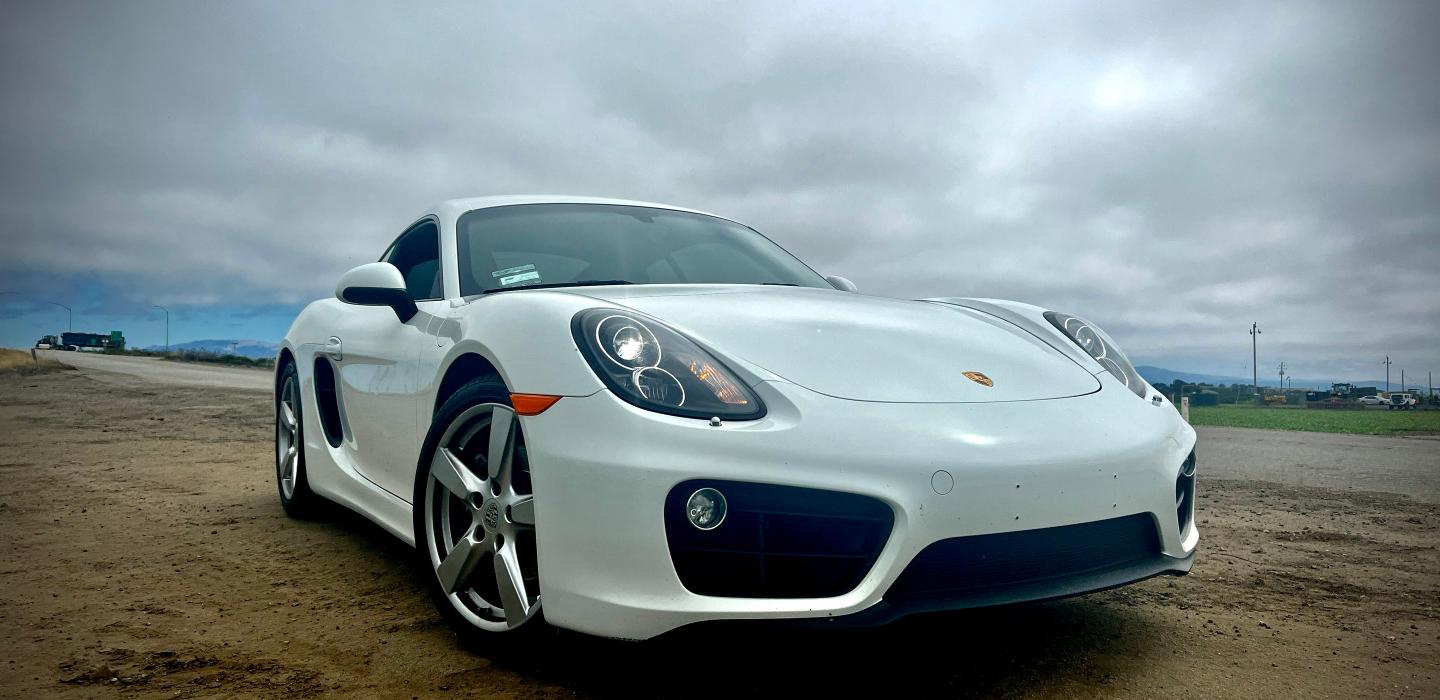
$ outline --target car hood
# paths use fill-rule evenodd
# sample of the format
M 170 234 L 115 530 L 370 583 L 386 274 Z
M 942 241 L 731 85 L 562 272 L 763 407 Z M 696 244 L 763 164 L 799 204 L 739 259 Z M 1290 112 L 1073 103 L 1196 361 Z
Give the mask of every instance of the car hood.
M 585 291 L 586 295 L 653 316 L 727 356 L 744 361 L 815 392 L 845 399 L 888 402 L 979 402 L 1035 400 L 1076 396 L 1099 390 L 1097 378 L 1046 342 L 1004 320 L 970 309 L 940 303 L 883 298 L 822 289 L 752 286 L 662 287 L 611 287 Z M 994 383 L 990 387 L 965 376 L 967 372 L 979 372 Z

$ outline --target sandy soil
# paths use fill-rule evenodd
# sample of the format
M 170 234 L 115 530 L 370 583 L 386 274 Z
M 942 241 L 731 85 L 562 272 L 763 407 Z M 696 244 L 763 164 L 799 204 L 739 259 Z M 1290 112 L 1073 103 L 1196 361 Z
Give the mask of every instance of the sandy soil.
M 565 634 L 544 637 L 528 650 L 463 648 L 437 620 L 400 544 L 356 516 L 338 512 L 309 523 L 285 519 L 274 494 L 269 397 L 257 392 L 145 384 L 134 378 L 101 382 L 74 371 L 0 373 L 0 695 L 77 697 L 368 696 L 494 695 L 503 697 L 612 696 L 860 695 L 1067 697 L 1437 697 L 1440 693 L 1440 506 L 1400 495 L 1203 476 L 1199 517 L 1205 537 L 1194 573 L 1067 601 L 910 620 L 883 629 L 849 632 L 801 632 L 751 628 L 702 631 L 638 645 Z

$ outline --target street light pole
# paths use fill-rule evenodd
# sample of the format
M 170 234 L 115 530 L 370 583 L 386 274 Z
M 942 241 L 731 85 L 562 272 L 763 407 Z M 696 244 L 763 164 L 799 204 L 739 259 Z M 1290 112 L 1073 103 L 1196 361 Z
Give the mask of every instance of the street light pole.
M 67 310 L 68 316 L 67 331 L 73 331 L 73 309 L 66 305 L 55 302 L 47 301 L 44 303 L 46 303 L 58 306 Z
M 170 348 L 169 331 L 169 311 L 164 307 L 157 305 L 153 305 L 152 308 L 161 309 L 165 314 L 165 347 L 167 354 Z
M 1254 386 L 1254 391 L 1257 395 L 1260 393 L 1258 383 L 1258 336 L 1261 332 L 1258 328 L 1258 323 L 1252 323 L 1252 328 L 1250 331 L 1252 338 L 1252 379 Z

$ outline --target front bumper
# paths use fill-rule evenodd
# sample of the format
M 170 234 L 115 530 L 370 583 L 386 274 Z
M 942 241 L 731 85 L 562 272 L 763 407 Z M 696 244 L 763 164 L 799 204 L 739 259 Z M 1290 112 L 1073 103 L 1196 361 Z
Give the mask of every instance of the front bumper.
M 729 619 L 837 618 L 841 622 L 883 622 L 908 613 L 1051 598 L 1115 586 L 1161 573 L 1186 572 L 1199 538 L 1192 519 L 1182 532 L 1175 510 L 1176 473 L 1194 446 L 1194 432 L 1168 404 L 1151 405 L 1103 374 L 1101 392 L 1057 400 L 972 404 L 897 404 L 836 400 L 784 382 L 763 382 L 754 387 L 770 411 L 764 419 L 719 426 L 642 411 L 605 392 L 564 399 L 540 416 L 522 418 L 536 494 L 539 566 L 546 619 L 559 626 L 608 637 L 645 639 L 694 622 Z M 690 479 L 721 479 L 854 493 L 878 499 L 894 510 L 893 530 L 873 566 L 853 590 L 827 598 L 743 598 L 697 595 L 684 587 L 672 564 L 664 522 L 665 499 L 674 486 Z M 886 600 L 886 593 L 920 552 L 935 543 L 955 538 L 1088 523 L 1138 514 L 1153 518 L 1157 540 L 1153 556 L 1118 567 L 957 597 Z M 944 476 L 948 474 L 954 486 L 942 495 Z

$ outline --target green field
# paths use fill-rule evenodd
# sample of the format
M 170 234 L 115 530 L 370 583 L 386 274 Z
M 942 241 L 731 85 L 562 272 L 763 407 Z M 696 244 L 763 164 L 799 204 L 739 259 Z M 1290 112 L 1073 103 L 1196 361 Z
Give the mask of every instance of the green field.
M 1251 406 L 1222 406 L 1215 407 L 1191 407 L 1190 412 L 1192 424 L 1198 426 L 1215 426 L 1378 435 L 1440 434 L 1440 411 L 1342 410 L 1331 410 L 1296 408 L 1266 408 Z

